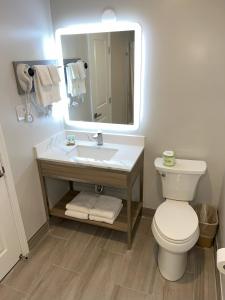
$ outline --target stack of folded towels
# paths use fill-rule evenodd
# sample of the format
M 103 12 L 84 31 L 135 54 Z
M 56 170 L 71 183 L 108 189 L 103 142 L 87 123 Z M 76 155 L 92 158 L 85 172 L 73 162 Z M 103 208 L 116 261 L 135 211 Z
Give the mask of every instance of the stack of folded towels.
M 81 219 L 88 219 L 89 214 L 91 209 L 94 207 L 96 200 L 92 193 L 80 192 L 71 202 L 67 203 L 66 208 L 65 214 L 68 216 L 69 216 Z
M 114 197 L 102 195 L 100 195 L 97 199 L 97 200 L 94 207 L 90 210 L 89 219 L 91 220 L 113 224 L 115 220 L 119 214 L 123 206 L 122 201 L 123 200 Z
M 115 220 L 119 214 L 123 206 L 122 200 L 115 197 L 84 192 L 81 192 L 70 202 L 66 205 L 66 209 L 65 214 L 68 216 L 81 219 L 86 219 L 113 224 Z

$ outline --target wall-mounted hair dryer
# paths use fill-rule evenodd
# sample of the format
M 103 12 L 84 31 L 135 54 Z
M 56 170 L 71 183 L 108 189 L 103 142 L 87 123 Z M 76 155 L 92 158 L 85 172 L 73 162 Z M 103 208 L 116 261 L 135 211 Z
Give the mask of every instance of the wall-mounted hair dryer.
M 31 113 L 31 106 L 30 99 L 30 95 L 33 85 L 33 78 L 30 73 L 29 70 L 30 70 L 30 66 L 27 64 L 26 64 L 20 63 L 22 64 L 18 64 L 16 69 L 17 75 L 18 80 L 20 85 L 22 89 L 25 93 L 25 121 L 28 122 L 33 122 L 33 117 Z
M 28 71 L 30 67 L 29 65 L 20 63 L 22 64 L 18 64 L 16 70 L 19 83 L 21 87 L 25 93 L 30 93 L 32 89 L 33 82 L 33 78 L 30 75 Z

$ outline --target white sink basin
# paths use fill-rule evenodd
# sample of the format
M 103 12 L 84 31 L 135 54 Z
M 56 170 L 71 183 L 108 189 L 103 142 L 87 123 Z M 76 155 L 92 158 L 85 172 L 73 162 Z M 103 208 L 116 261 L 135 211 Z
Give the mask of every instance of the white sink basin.
M 93 160 L 104 161 L 108 161 L 116 154 L 118 150 L 116 149 L 110 148 L 106 148 L 103 146 L 96 147 L 96 146 L 77 145 L 72 151 L 68 154 L 69 158 L 75 159 L 78 158 L 83 158 Z

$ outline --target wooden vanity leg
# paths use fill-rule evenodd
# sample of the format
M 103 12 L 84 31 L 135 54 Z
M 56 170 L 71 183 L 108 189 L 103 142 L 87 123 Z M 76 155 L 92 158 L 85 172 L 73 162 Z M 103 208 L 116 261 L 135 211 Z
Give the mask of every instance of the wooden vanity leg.
M 69 181 L 69 185 L 70 191 L 71 191 L 75 190 L 73 188 L 73 181 Z
M 46 180 L 44 176 L 42 176 L 41 169 L 39 165 L 39 164 L 38 162 L 39 176 L 41 185 L 42 193 L 44 201 L 45 208 L 47 220 L 49 220 L 49 211 L 50 211 L 49 207 L 48 196 L 47 191 Z
M 141 203 L 143 208 L 143 170 L 144 172 L 143 167 L 143 163 L 140 170 L 140 200 L 139 200 Z
M 131 212 L 132 206 L 132 187 L 129 187 L 128 190 L 127 207 L 127 246 L 129 251 L 131 249 L 132 241 L 132 216 Z

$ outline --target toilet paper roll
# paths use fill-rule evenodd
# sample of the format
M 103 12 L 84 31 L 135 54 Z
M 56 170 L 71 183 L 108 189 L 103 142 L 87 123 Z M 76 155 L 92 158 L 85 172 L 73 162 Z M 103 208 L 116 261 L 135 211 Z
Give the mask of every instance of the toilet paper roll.
M 221 272 L 223 274 L 225 274 L 225 248 L 221 248 L 217 250 L 217 267 L 220 273 Z

